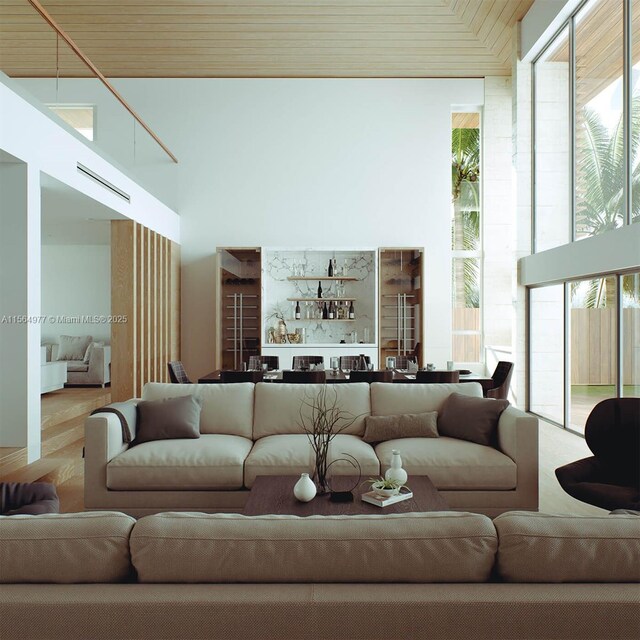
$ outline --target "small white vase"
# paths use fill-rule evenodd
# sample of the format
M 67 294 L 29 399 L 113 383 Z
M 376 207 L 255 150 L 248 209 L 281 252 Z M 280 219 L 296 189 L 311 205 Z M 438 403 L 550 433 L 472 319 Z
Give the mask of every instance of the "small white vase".
M 386 471 L 385 476 L 386 480 L 395 482 L 403 485 L 407 482 L 408 476 L 407 472 L 402 467 L 402 462 L 399 450 L 392 450 L 392 455 L 390 463 L 390 468 Z
M 308 473 L 302 473 L 300 478 L 295 485 L 293 492 L 296 499 L 302 502 L 310 502 L 316 495 L 316 488 L 315 484 L 310 477 Z

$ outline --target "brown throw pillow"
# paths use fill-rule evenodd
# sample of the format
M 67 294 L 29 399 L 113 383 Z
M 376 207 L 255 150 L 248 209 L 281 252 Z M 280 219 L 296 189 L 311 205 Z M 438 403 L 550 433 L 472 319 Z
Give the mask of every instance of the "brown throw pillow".
M 507 400 L 488 399 L 468 396 L 452 392 L 444 402 L 438 416 L 438 430 L 441 436 L 446 436 L 465 440 L 492 447 L 496 441 L 496 433 L 499 417 L 509 404 Z
M 369 443 L 386 441 L 394 439 L 416 437 L 438 437 L 437 419 L 439 414 L 435 411 L 416 414 L 406 414 L 386 416 L 366 416 L 365 421 L 365 433 L 362 440 Z
M 193 395 L 153 401 L 142 401 L 137 404 L 137 416 L 136 437 L 131 446 L 157 440 L 183 438 L 200 438 L 200 432 L 199 424 L 200 420 L 201 405 Z

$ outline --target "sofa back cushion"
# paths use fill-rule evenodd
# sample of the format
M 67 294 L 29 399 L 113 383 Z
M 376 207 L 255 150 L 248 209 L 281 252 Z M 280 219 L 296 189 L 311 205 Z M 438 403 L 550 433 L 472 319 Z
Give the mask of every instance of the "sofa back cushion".
M 319 516 L 303 517 L 276 515 L 253 517 L 231 514 L 164 513 L 142 518 L 135 525 L 131 538 L 132 561 L 138 573 L 138 581 L 148 583 L 323 583 L 353 582 L 376 583 L 482 582 L 488 579 L 494 562 L 497 543 L 495 529 L 490 519 L 480 514 L 445 512 L 349 516 Z
M 89 512 L 83 513 L 9 516 L 0 518 L 0 583 L 110 583 L 126 581 L 132 574 L 129 550 L 129 537 L 135 522 L 134 518 L 118 512 Z
M 236 435 L 248 438 L 252 438 L 252 431 L 254 400 L 254 383 L 220 384 L 183 384 L 161 383 L 147 383 L 143 389 L 142 400 L 157 400 L 183 396 L 193 394 L 199 399 L 202 407 L 200 418 L 200 433 L 207 434 L 219 434 Z
M 254 440 L 271 435 L 305 433 L 300 424 L 300 411 L 303 404 L 313 401 L 321 391 L 326 391 L 326 404 L 330 405 L 335 401 L 345 415 L 356 419 L 341 433 L 360 436 L 364 435 L 364 419 L 370 412 L 370 396 L 368 383 L 357 383 L 342 385 L 321 384 L 257 383 L 253 435 Z M 304 406 L 304 415 L 308 421 L 312 411 L 309 406 Z
M 527 512 L 510 512 L 498 516 L 494 521 L 499 537 L 499 544 L 497 568 L 500 575 L 506 582 L 539 583 L 640 582 L 640 517 L 632 515 L 574 516 L 552 515 Z
M 444 402 L 452 392 L 469 396 L 482 398 L 482 386 L 478 383 L 424 384 L 420 383 L 410 384 L 393 384 L 371 383 L 371 414 L 375 416 L 382 416 L 406 414 L 417 414 L 435 411 L 439 412 Z

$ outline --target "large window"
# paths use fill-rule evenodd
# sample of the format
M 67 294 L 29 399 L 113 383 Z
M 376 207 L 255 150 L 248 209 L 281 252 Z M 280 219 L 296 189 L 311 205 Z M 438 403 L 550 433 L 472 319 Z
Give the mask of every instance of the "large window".
M 622 276 L 622 346 L 623 384 L 622 395 L 627 396 L 640 396 L 640 272 Z
M 599 234 L 623 225 L 624 177 L 623 68 L 623 0 L 590 0 L 575 17 L 576 146 L 575 153 L 576 170 L 575 237 L 579 239 Z
M 48 107 L 63 120 L 82 135 L 92 142 L 95 138 L 95 107 L 91 105 L 50 104 L 49 103 Z
M 587 0 L 534 61 L 534 227 L 533 250 L 539 252 L 574 241 L 598 235 L 640 219 L 640 31 L 640 0 Z M 626 5 L 631 7 L 631 48 L 625 49 L 624 30 Z M 629 81 L 625 82 L 625 59 L 628 55 Z M 628 117 L 631 127 L 624 127 Z
M 564 424 L 564 288 L 561 284 L 531 289 L 529 297 L 530 320 L 529 345 L 530 379 L 531 386 L 530 401 L 530 410 L 560 425 Z
M 452 117 L 452 238 L 452 302 L 453 310 L 452 355 L 454 362 L 478 362 L 482 361 L 481 328 L 481 272 L 482 266 L 480 232 L 481 199 L 480 180 L 480 113 L 454 113 Z
M 617 363 L 617 332 L 616 328 L 617 308 L 617 288 L 615 275 L 602 278 L 580 281 L 570 283 L 570 352 L 569 356 L 571 388 L 569 429 L 583 433 L 586 420 L 593 407 L 604 398 L 616 397 Z
M 537 125 L 535 129 L 535 159 L 536 174 L 535 190 L 536 208 L 535 247 L 538 252 L 565 244 L 570 241 L 571 213 L 570 137 L 569 54 L 569 31 L 566 27 L 549 45 L 536 65 L 535 82 L 535 108 L 537 116 Z

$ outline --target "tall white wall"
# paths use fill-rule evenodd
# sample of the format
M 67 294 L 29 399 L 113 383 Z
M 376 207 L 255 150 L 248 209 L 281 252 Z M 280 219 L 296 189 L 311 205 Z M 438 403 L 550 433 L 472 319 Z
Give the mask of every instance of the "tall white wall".
M 101 321 L 77 323 L 73 318 L 84 316 L 109 317 L 111 309 L 110 245 L 43 245 L 42 250 L 42 297 L 41 314 L 47 318 L 56 318 L 55 322 L 47 320 L 42 326 L 42 342 L 58 342 L 59 335 L 92 335 L 95 341 L 110 343 L 110 324 Z
M 211 371 L 215 353 L 214 254 L 216 246 L 255 246 L 345 248 L 368 246 L 425 246 L 425 322 L 423 330 L 427 361 L 444 364 L 451 352 L 450 139 L 452 106 L 481 106 L 484 100 L 483 81 L 476 79 L 364 80 L 338 79 L 116 79 L 115 84 L 180 159 L 178 166 L 140 162 L 130 171 L 164 201 L 180 212 L 182 255 L 182 357 L 192 377 Z M 113 157 L 130 157 L 131 135 L 110 135 L 113 103 L 96 94 L 99 144 Z M 64 80 L 65 101 L 90 101 L 91 82 Z M 34 92 L 46 93 L 48 84 L 22 83 Z
M 119 79 L 114 84 L 157 131 L 180 160 L 176 167 L 140 163 L 132 171 L 181 214 L 182 274 L 182 357 L 191 376 L 197 376 L 213 369 L 215 342 L 214 266 L 213 255 L 217 246 L 255 246 L 344 248 L 368 246 L 425 246 L 425 323 L 423 331 L 427 360 L 444 364 L 451 351 L 450 232 L 450 138 L 452 105 L 480 106 L 484 98 L 481 80 L 163 79 Z M 98 135 L 110 154 L 124 158 L 131 139 L 109 138 L 109 104 L 98 103 Z M 87 86 L 78 81 L 78 96 L 87 101 Z M 69 80 L 65 80 L 65 99 L 73 99 Z

